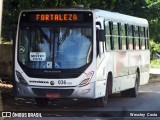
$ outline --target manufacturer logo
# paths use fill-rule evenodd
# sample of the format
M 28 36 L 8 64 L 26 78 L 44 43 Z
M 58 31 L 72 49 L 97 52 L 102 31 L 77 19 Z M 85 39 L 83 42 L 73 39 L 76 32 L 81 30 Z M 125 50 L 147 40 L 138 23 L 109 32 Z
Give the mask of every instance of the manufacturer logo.
M 54 81 L 51 81 L 50 84 L 53 85 L 54 85 Z
M 22 55 L 25 51 L 25 48 L 22 46 L 20 46 L 19 51 Z

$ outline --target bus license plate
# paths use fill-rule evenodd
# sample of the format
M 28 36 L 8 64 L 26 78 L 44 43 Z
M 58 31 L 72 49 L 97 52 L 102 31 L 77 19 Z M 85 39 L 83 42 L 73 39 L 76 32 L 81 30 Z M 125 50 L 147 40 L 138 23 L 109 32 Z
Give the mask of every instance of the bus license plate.
M 47 92 L 46 97 L 51 98 L 59 98 L 60 96 L 60 94 L 58 93 L 48 93 Z

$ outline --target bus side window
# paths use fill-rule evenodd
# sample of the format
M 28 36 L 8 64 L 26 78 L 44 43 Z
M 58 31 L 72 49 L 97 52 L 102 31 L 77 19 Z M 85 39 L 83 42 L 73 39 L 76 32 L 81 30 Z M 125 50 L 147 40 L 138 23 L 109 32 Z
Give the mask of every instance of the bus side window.
M 127 31 L 128 35 L 128 39 L 129 43 L 128 41 L 129 47 L 128 45 L 129 50 L 133 50 L 134 46 L 133 42 L 134 44 L 133 39 L 134 41 L 133 36 L 133 26 L 131 25 L 127 25 L 128 27 Z
M 106 43 L 105 41 L 106 46 L 106 50 L 111 50 L 111 38 L 110 40 L 111 35 L 110 34 L 109 21 L 105 21 L 105 30 L 106 36 L 105 34 L 106 38 Z
M 134 29 L 134 36 L 135 40 L 134 38 L 135 42 L 134 40 L 135 44 L 135 49 L 138 50 L 139 48 L 139 37 L 138 26 L 135 26 Z
M 121 36 L 122 46 L 122 50 L 126 50 L 127 49 L 126 44 L 126 28 L 124 23 L 121 23 Z
M 140 27 L 140 37 L 141 45 L 141 49 L 144 50 L 145 48 L 145 42 L 146 44 L 145 39 L 145 28 L 144 27 Z
M 147 28 L 145 28 L 145 48 L 148 49 L 149 49 L 149 29 Z
M 119 50 L 119 46 L 118 35 L 118 26 L 117 22 L 114 22 L 113 25 L 113 36 L 112 34 L 114 43 L 114 48 L 115 50 Z

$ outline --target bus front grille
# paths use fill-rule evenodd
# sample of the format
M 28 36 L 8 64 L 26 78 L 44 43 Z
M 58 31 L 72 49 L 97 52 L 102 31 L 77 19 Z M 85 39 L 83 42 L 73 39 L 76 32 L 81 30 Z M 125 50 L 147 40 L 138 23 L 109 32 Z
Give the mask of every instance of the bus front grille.
M 62 97 L 66 97 L 71 95 L 73 93 L 74 89 L 46 89 L 36 88 L 32 88 L 32 90 L 34 93 L 35 94 L 38 96 L 43 97 L 44 97 L 48 94 L 58 94 Z

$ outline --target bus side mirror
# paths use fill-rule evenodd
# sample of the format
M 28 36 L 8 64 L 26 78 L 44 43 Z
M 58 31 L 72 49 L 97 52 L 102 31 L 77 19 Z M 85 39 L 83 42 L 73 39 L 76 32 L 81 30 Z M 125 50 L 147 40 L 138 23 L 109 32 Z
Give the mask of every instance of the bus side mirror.
M 105 30 L 103 30 L 97 29 L 97 57 L 99 55 L 101 58 L 101 54 L 103 53 L 103 42 L 105 42 Z
M 98 41 L 101 42 L 105 42 L 105 30 L 100 30 L 102 29 L 98 30 L 97 34 L 98 38 Z

